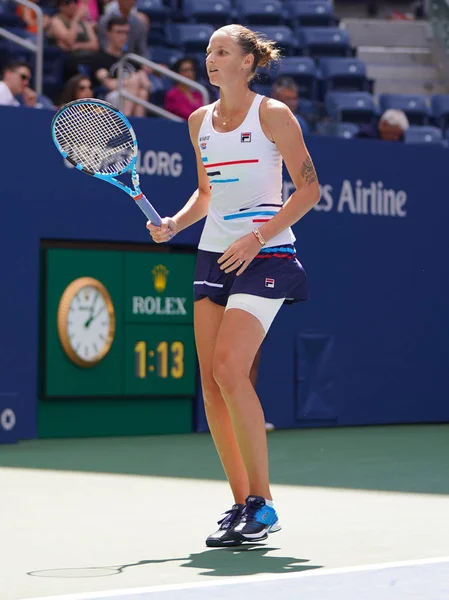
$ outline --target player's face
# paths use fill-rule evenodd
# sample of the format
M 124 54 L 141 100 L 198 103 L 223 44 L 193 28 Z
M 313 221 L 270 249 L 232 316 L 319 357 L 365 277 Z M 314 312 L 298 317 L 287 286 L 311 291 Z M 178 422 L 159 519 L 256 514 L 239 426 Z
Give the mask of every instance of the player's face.
M 209 78 L 211 84 L 221 87 L 224 83 L 229 85 L 235 82 L 243 76 L 246 81 L 250 72 L 253 59 L 251 55 L 244 55 L 239 45 L 233 41 L 229 34 L 223 31 L 217 31 L 211 37 L 207 50 L 206 67 Z

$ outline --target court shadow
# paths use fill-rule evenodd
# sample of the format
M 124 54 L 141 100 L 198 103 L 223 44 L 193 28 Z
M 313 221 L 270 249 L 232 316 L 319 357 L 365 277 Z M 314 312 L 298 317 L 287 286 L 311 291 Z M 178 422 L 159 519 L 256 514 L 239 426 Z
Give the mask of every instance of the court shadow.
M 271 484 L 393 491 L 412 493 L 449 494 L 449 478 L 445 476 L 447 469 L 447 443 L 449 429 L 448 425 L 436 425 L 357 427 L 273 431 L 269 437 Z M 117 438 L 53 439 L 24 441 L 17 445 L 2 446 L 0 465 L 4 467 L 129 474 L 133 475 L 190 478 L 200 480 L 226 480 L 210 435 L 206 434 L 175 435 L 121 438 L 118 443 Z
M 153 565 L 169 562 L 179 562 L 179 567 L 197 569 L 200 575 L 223 577 L 256 575 L 261 574 L 274 574 L 298 572 L 314 569 L 322 568 L 321 565 L 308 565 L 309 559 L 281 556 L 273 556 L 269 553 L 280 549 L 273 547 L 268 547 L 258 544 L 254 544 L 240 547 L 213 549 L 191 554 L 185 557 L 152 559 L 126 564 L 111 566 L 94 566 L 74 567 L 33 571 L 28 572 L 27 575 L 35 577 L 63 579 L 78 579 L 108 577 L 118 575 L 131 568 Z
M 308 559 L 285 556 L 270 555 L 269 553 L 278 550 L 278 548 L 255 545 L 250 545 L 242 547 L 215 549 L 197 553 L 191 554 L 187 563 L 179 565 L 183 567 L 201 570 L 198 575 L 223 577 L 256 575 L 261 574 L 274 574 L 298 572 L 314 569 L 322 568 L 322 565 L 310 565 Z

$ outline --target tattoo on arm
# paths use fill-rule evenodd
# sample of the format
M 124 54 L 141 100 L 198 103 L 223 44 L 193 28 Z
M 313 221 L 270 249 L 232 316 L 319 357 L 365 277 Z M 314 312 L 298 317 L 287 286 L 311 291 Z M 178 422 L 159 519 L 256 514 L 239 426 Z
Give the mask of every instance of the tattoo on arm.
M 318 180 L 316 174 L 312 161 L 308 156 L 304 161 L 302 165 L 301 171 L 301 175 L 308 185 L 310 185 Z

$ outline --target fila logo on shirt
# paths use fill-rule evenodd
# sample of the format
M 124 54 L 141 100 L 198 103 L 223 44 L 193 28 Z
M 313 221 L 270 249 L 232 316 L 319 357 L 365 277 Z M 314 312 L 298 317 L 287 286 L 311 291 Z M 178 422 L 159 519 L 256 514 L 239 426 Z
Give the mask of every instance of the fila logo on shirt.
M 251 141 L 251 132 L 245 132 L 241 134 L 241 143 L 250 143 Z
M 265 281 L 265 287 L 270 288 L 274 288 L 275 286 L 275 279 L 270 278 L 266 278 Z

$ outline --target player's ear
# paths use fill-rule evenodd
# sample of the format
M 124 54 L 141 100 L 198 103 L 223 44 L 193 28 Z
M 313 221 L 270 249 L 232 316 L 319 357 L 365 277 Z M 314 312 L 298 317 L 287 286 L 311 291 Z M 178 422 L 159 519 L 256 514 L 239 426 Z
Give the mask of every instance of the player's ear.
M 248 72 L 251 71 L 252 68 L 254 63 L 255 58 L 253 54 L 249 54 L 245 55 L 243 63 L 243 69 Z

